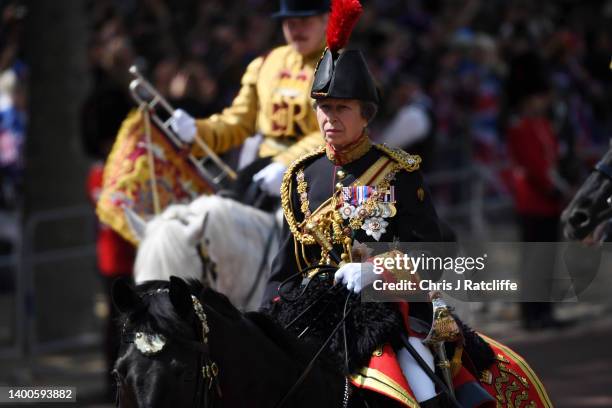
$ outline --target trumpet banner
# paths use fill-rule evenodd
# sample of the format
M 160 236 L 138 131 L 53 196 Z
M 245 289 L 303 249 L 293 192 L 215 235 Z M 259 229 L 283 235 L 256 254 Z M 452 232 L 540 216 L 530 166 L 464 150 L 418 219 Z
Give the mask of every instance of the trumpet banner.
M 123 123 L 104 168 L 102 189 L 97 205 L 96 212 L 101 222 L 109 226 L 126 239 L 135 244 L 139 243 L 128 225 L 123 209 L 126 205 L 139 215 L 146 219 L 155 213 L 153 186 L 149 162 L 144 116 L 139 109 L 130 113 Z M 211 194 L 214 190 L 203 178 L 193 164 L 187 158 L 190 149 L 179 149 L 171 142 L 151 120 L 150 126 L 154 173 L 156 182 L 156 190 L 161 210 L 172 204 L 189 202 L 203 194 Z

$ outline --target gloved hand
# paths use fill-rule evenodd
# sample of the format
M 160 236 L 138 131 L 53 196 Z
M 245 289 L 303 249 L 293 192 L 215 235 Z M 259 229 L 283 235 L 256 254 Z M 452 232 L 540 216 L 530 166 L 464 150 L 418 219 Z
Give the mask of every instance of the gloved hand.
M 171 129 L 175 132 L 181 141 L 185 143 L 191 143 L 194 141 L 197 131 L 195 123 L 195 119 L 185 111 L 181 109 L 176 109 L 173 113 L 172 117 L 170 121 L 170 125 Z
M 252 180 L 255 182 L 261 182 L 261 189 L 270 195 L 276 197 L 280 197 L 280 190 L 284 174 L 287 168 L 283 164 L 276 162 L 272 162 L 254 175 Z
M 360 293 L 363 288 L 373 283 L 379 276 L 374 271 L 374 265 L 371 263 L 347 263 L 340 267 L 336 272 L 334 276 L 335 281 L 343 283 L 347 289 L 357 294 Z

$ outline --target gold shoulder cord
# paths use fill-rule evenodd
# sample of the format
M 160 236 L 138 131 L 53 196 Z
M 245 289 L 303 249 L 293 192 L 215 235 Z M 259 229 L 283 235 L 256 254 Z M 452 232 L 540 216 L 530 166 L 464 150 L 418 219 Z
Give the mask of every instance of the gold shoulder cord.
M 321 146 L 320 148 L 304 156 L 293 162 L 285 173 L 281 186 L 281 203 L 285 218 L 292 234 L 299 242 L 304 242 L 305 237 L 308 241 L 312 240 L 312 244 L 314 243 L 314 239 L 310 235 L 301 233 L 298 228 L 298 224 L 295 218 L 291 201 L 291 190 L 292 178 L 295 176 L 297 169 L 304 165 L 308 161 L 313 158 L 323 154 L 325 151 L 325 147 Z
M 408 172 L 412 172 L 419 169 L 422 161 L 421 157 L 418 155 L 414 155 L 410 154 L 399 148 L 393 148 L 388 146 L 384 144 L 374 144 L 374 147 L 381 151 L 391 158 L 399 164 L 401 168 Z
M 293 211 L 292 194 L 292 183 L 295 176 L 297 185 L 297 191 L 300 197 L 300 210 L 307 219 L 310 215 L 307 187 L 303 172 L 304 166 L 309 160 L 325 153 L 325 147 L 321 146 L 320 148 L 302 157 L 291 164 L 284 176 L 281 188 L 281 203 L 290 231 L 294 237 L 295 255 L 299 267 L 301 267 L 297 241 L 301 244 L 301 255 L 305 260 L 304 246 L 316 244 L 316 240 L 310 234 L 301 232 Z M 400 149 L 391 148 L 385 145 L 373 144 L 376 148 L 392 159 L 396 164 L 377 185 L 380 189 L 388 188 L 397 171 L 401 169 L 411 172 L 420 169 L 421 158 L 417 155 L 411 155 Z M 326 223 L 334 227 L 332 236 L 334 242 L 350 246 L 350 243 L 343 239 L 342 220 L 338 212 L 334 211 L 331 216 L 335 218 Z M 353 228 L 357 228 L 361 225 L 352 225 Z

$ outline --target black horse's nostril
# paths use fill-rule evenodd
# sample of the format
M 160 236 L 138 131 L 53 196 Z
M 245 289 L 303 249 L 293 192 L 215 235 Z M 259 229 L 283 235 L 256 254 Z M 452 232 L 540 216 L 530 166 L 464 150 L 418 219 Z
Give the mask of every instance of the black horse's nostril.
M 590 219 L 589 215 L 585 212 L 580 210 L 575 210 L 570 216 L 568 220 L 571 225 L 575 227 L 578 227 L 585 226 L 589 223 Z

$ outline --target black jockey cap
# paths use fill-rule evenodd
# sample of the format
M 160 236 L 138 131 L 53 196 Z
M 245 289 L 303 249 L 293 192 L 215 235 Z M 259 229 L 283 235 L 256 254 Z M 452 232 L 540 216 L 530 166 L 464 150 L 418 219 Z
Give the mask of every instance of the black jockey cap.
M 343 49 L 338 52 L 334 52 L 329 49 L 327 49 L 318 64 L 315 72 L 311 94 L 312 99 L 332 98 L 355 99 L 379 104 L 379 94 L 373 77 L 369 70 L 365 59 L 360 50 L 349 50 Z
M 330 10 L 330 4 L 329 0 L 280 0 L 280 10 L 272 15 L 273 18 L 278 18 L 280 19 L 296 17 L 306 17 L 328 13 Z

